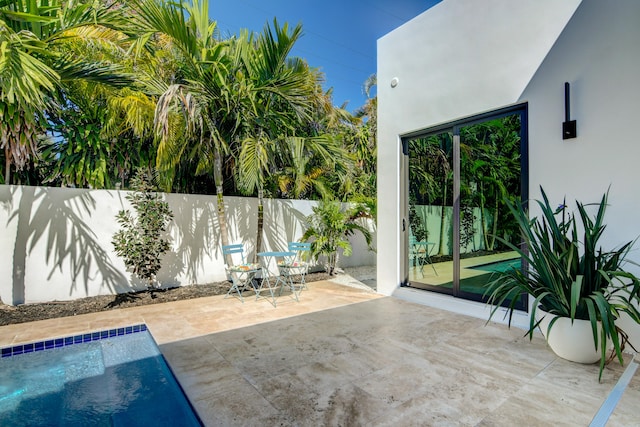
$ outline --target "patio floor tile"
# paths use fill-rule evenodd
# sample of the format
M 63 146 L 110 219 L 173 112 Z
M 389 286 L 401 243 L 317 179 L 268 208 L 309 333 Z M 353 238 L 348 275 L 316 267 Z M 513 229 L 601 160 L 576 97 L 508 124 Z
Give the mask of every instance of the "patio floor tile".
M 145 322 L 175 374 L 206 426 L 318 425 L 445 426 L 571 426 L 588 424 L 625 368 L 613 363 L 606 367 L 602 383 L 598 383 L 598 366 L 575 364 L 556 358 L 538 334 L 530 341 L 523 331 L 436 309 L 328 281 L 311 283 L 298 302 L 282 297 L 275 308 L 266 300 L 213 297 L 0 327 L 0 347 L 4 346 Z M 640 412 L 635 408 L 640 394 L 640 374 L 637 374 L 610 421 L 611 426 L 640 425 Z

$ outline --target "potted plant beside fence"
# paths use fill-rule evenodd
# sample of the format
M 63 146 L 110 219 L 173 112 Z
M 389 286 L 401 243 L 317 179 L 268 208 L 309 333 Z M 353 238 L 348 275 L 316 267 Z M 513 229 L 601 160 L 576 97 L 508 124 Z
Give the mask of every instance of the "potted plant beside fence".
M 640 313 L 637 308 L 640 301 L 640 280 L 625 269 L 628 254 L 634 242 L 629 242 L 610 250 L 603 249 L 599 242 L 605 229 L 604 217 L 607 204 L 608 192 L 604 194 L 600 202 L 591 206 L 577 202 L 577 213 L 571 213 L 563 202 L 557 209 L 552 208 L 545 192 L 541 189 L 543 201 L 537 201 L 541 211 L 541 216 L 530 220 L 527 211 L 521 203 L 507 203 L 522 233 L 523 245 L 518 247 L 503 240 L 506 245 L 521 255 L 528 265 L 526 272 L 518 269 L 512 269 L 498 274 L 489 284 L 485 293 L 489 303 L 494 305 L 490 313 L 489 321 L 502 305 L 507 306 L 510 326 L 515 305 L 521 294 L 526 293 L 533 297 L 528 334 L 531 339 L 535 329 L 539 326 L 553 352 L 568 360 L 584 363 L 600 362 L 599 379 L 609 356 L 608 351 L 612 347 L 611 357 L 616 357 L 623 364 L 622 352 L 628 336 L 616 322 L 622 313 L 627 313 L 636 323 L 640 323 Z M 587 212 L 593 208 L 598 210 L 593 217 Z

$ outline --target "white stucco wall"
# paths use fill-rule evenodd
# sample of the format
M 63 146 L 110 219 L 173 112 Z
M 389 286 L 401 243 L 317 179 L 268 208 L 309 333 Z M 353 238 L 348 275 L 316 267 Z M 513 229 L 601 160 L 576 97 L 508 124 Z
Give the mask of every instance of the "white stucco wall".
M 540 198 L 539 185 L 543 186 L 551 201 L 560 203 L 565 195 L 569 206 L 575 206 L 574 200 L 597 203 L 610 186 L 609 203 L 605 219 L 607 226 L 602 241 L 604 247 L 610 249 L 640 237 L 640 166 L 640 138 L 635 130 L 640 116 L 640 85 L 638 81 L 640 73 L 640 3 L 636 0 L 618 0 L 611 2 L 584 0 L 520 98 L 529 102 L 530 197 Z M 565 81 L 571 83 L 571 118 L 577 121 L 577 138 L 562 141 L 561 126 L 564 116 L 563 85 Z M 626 328 L 633 333 L 632 342 L 640 349 L 640 327 Z M 640 264 L 640 245 L 636 244 L 630 258 Z M 640 268 L 630 265 L 628 269 L 640 276 Z
M 4 303 L 39 302 L 57 300 L 67 300 L 89 296 L 122 292 L 144 288 L 144 284 L 132 279 L 123 262 L 113 251 L 112 236 L 120 228 L 114 217 L 122 209 L 131 209 L 125 191 L 95 190 L 18 186 L 0 186 L 0 226 L 4 227 L 0 239 L 0 250 L 6 262 L 0 263 L 0 297 Z M 175 216 L 169 230 L 172 240 L 172 249 L 165 257 L 157 279 L 165 287 L 225 280 L 224 265 L 219 238 L 215 196 L 165 194 L 166 199 Z M 288 242 L 298 240 L 306 230 L 305 217 L 310 214 L 316 202 L 293 200 L 265 200 L 263 250 L 283 250 Z M 225 197 L 231 243 L 244 243 L 248 255 L 253 254 L 256 236 L 257 200 L 252 198 Z M 340 258 L 340 266 L 374 265 L 376 260 L 374 253 L 367 250 L 365 240 L 358 234 L 352 238 L 353 256 Z M 24 289 L 24 300 L 14 289 L 15 284 L 16 289 Z
M 603 193 L 611 186 L 607 215 L 608 228 L 603 241 L 614 245 L 640 236 L 640 223 L 637 216 L 640 211 L 640 170 L 638 163 L 640 156 L 640 140 L 635 130 L 640 110 L 640 85 L 638 81 L 640 73 L 640 2 L 633 0 L 619 0 L 608 2 L 585 0 L 520 98 L 529 102 L 529 140 L 531 197 L 540 198 L 538 186 L 542 185 L 551 199 L 560 202 L 565 195 L 569 201 L 597 202 Z M 564 81 L 571 83 L 571 118 L 577 121 L 578 138 L 562 141 L 561 124 L 564 118 Z
M 581 0 L 524 0 L 515 2 L 511 0 L 445 0 L 378 40 L 378 213 L 379 217 L 378 242 L 378 291 L 385 294 L 393 294 L 402 281 L 400 233 L 405 200 L 401 184 L 401 165 L 400 136 L 408 133 L 515 103 Z M 393 78 L 399 79 L 396 87 L 390 87 Z
M 634 127 L 640 112 L 640 86 L 637 82 L 640 69 L 640 2 L 633 0 L 600 1 L 508 0 L 446 0 L 378 41 L 379 147 L 379 178 L 378 291 L 468 314 L 486 317 L 486 306 L 399 287 L 403 278 L 401 268 L 401 227 L 403 198 L 400 138 L 403 134 L 518 103 L 528 103 L 529 133 L 529 192 L 531 198 L 539 198 L 541 184 L 553 202 L 569 201 L 597 202 L 605 190 L 611 185 L 605 245 L 617 245 L 640 237 L 640 223 L 636 218 L 640 210 L 639 169 L 640 148 Z M 563 141 L 561 131 L 564 118 L 564 81 L 571 82 L 571 117 L 577 121 L 578 138 Z M 631 253 L 633 262 L 640 262 L 640 245 Z M 631 339 L 638 345 L 640 335 L 636 328 Z M 393 89 L 389 83 L 395 76 L 399 84 Z M 527 320 L 523 315 L 516 323 Z

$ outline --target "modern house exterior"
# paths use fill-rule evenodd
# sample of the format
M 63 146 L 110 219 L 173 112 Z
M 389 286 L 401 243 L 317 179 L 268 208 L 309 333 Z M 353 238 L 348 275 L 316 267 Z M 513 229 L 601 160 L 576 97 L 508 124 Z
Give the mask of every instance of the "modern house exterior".
M 481 298 L 466 291 L 462 284 L 477 266 L 467 258 L 473 253 L 487 254 L 494 243 L 486 238 L 492 230 L 507 239 L 511 232 L 497 227 L 503 213 L 486 206 L 488 188 L 498 188 L 505 173 L 513 183 L 509 195 L 522 200 L 541 199 L 541 186 L 552 203 L 565 203 L 574 210 L 576 200 L 586 203 L 597 202 L 609 188 L 609 200 L 603 244 L 612 248 L 640 237 L 640 141 L 635 128 L 640 116 L 640 2 L 633 0 L 606 2 L 595 0 L 486 0 L 445 0 L 378 40 L 378 239 L 377 272 L 379 292 L 475 316 L 487 318 L 488 310 Z M 486 142 L 496 149 L 511 144 L 510 164 L 500 169 L 497 161 L 472 160 L 468 152 Z M 528 301 L 523 301 L 522 314 L 513 321 L 524 326 Z M 437 259 L 450 259 L 447 270 L 437 271 Z M 629 257 L 640 264 L 640 246 L 636 246 Z M 484 238 L 466 238 L 468 233 L 484 233 Z M 631 339 L 638 344 L 640 334 L 634 331 Z M 419 158 L 430 158 L 432 163 L 419 164 Z M 423 247 L 415 251 L 414 242 L 423 241 Z M 530 205 L 532 217 L 537 214 L 535 203 Z M 443 164 L 433 167 L 436 158 Z M 575 135 L 570 127 L 575 120 Z M 629 269 L 638 275 L 638 267 Z

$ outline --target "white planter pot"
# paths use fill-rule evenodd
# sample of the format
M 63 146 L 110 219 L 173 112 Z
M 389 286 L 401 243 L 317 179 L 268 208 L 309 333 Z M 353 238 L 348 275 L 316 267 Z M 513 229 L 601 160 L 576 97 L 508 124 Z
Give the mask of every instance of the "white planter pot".
M 555 354 L 564 359 L 578 363 L 589 364 L 595 363 L 600 361 L 601 357 L 600 345 L 595 350 L 594 343 L 593 334 L 590 321 L 577 319 L 572 322 L 570 318 L 560 317 L 553 325 L 547 337 L 547 333 L 549 324 L 554 317 L 559 317 L 543 311 L 539 307 L 536 311 L 536 320 L 541 320 L 539 326 L 542 333 L 546 339 L 548 344 Z M 598 337 L 600 337 L 601 329 L 600 323 L 598 326 Z

